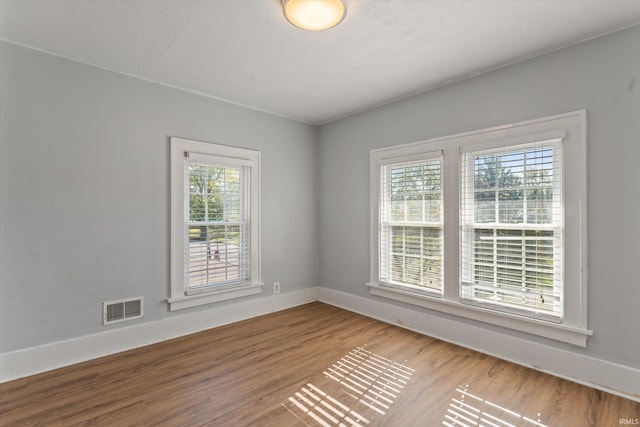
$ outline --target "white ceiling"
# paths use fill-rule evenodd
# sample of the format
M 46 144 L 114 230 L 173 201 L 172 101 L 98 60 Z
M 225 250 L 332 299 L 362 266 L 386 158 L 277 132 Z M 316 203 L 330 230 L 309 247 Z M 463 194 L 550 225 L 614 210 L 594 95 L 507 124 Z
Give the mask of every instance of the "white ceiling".
M 348 0 L 348 15 L 340 25 L 324 32 L 308 32 L 292 27 L 283 17 L 279 0 L 0 0 L 0 37 L 5 40 L 101 67 L 313 124 L 321 124 L 457 80 L 635 24 L 640 23 L 640 0 L 615 1 L 595 0 Z

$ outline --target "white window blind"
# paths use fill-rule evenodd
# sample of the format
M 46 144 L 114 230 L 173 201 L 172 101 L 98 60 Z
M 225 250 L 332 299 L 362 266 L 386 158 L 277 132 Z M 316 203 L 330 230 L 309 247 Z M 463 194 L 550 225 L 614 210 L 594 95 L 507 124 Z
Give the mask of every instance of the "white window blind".
M 414 288 L 420 290 L 441 292 L 443 279 L 443 235 L 441 173 L 441 158 L 430 158 L 398 163 L 385 164 L 380 167 L 379 254 L 380 281 L 387 284 Z
M 561 139 L 554 139 L 535 143 L 462 153 L 461 178 L 461 298 L 464 303 L 488 307 L 502 311 L 559 322 L 562 318 L 563 278 L 562 268 L 563 226 Z
M 230 164 L 213 156 L 185 153 L 184 182 L 185 231 L 184 236 L 184 280 L 186 293 L 191 294 L 250 280 L 250 208 L 249 187 L 250 165 Z

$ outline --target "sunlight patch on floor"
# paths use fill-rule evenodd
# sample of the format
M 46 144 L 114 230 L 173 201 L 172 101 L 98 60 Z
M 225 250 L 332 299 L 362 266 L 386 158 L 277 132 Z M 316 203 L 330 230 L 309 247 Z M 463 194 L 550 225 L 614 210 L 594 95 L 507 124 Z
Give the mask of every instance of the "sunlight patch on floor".
M 298 409 L 313 419 L 321 426 L 329 426 L 338 425 L 342 427 L 352 426 L 359 427 L 369 424 L 370 421 L 366 418 L 312 384 L 308 383 L 306 387 L 302 387 L 300 391 L 288 399 Z
M 326 376 L 338 382 L 352 391 L 359 402 L 384 415 L 407 383 L 414 371 L 414 370 L 402 364 L 397 363 L 369 351 L 361 347 L 357 347 L 342 358 L 324 372 Z
M 455 388 L 459 395 L 452 398 L 442 424 L 447 427 L 519 427 L 523 426 L 530 427 L 546 427 L 546 425 L 541 423 L 541 414 L 537 413 L 537 420 L 532 419 L 482 398 L 469 392 L 469 384 Z
M 324 371 L 324 378 L 319 380 L 316 384 L 308 383 L 292 396 L 284 406 L 306 425 L 350 427 L 363 427 L 370 424 L 372 417 L 385 415 L 404 388 L 415 371 L 402 363 L 398 363 L 369 351 L 363 347 L 355 348 Z

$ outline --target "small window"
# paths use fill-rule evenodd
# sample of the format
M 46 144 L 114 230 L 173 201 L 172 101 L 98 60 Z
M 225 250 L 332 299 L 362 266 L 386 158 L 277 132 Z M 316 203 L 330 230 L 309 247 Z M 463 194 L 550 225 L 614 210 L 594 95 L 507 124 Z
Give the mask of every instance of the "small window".
M 172 295 L 169 300 L 172 310 L 249 295 L 260 292 L 259 230 L 259 152 L 243 149 L 172 138 L 172 243 Z

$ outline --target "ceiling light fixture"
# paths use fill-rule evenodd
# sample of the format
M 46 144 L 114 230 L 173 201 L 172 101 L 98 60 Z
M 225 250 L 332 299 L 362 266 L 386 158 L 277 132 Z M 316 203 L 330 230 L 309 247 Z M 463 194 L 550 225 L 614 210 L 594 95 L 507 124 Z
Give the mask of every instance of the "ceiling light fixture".
M 314 31 L 322 31 L 333 27 L 340 23 L 346 15 L 347 9 L 346 4 L 344 0 L 282 0 L 283 11 L 286 18 L 292 25 L 302 29 Z

